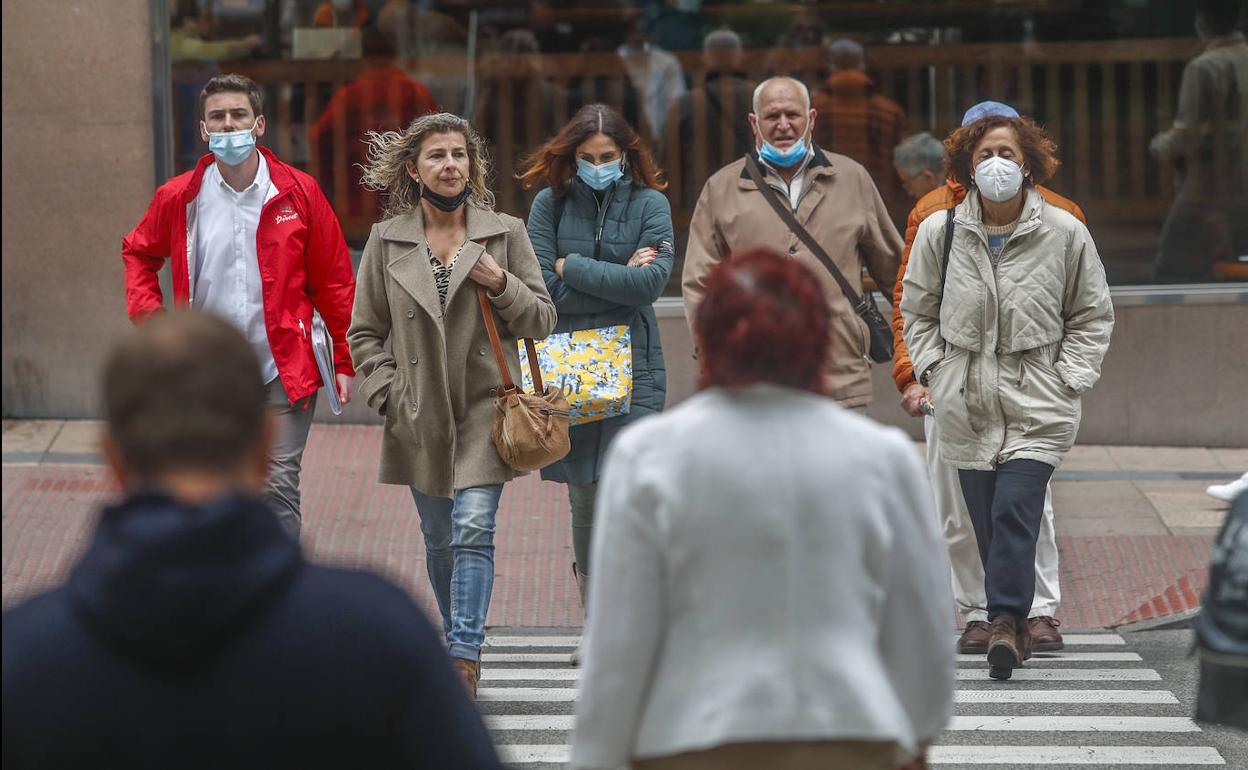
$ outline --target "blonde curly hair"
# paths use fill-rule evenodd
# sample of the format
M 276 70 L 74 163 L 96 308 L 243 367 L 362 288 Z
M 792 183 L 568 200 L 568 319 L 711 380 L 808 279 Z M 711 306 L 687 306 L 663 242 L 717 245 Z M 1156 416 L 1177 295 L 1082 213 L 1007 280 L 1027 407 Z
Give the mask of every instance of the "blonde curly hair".
M 406 171 L 406 161 L 417 159 L 424 141 L 430 134 L 459 133 L 464 137 L 467 146 L 469 166 L 470 201 L 484 208 L 493 209 L 496 199 L 486 183 L 490 173 L 489 160 L 484 141 L 465 118 L 449 113 L 434 113 L 417 117 L 404 131 L 367 132 L 368 162 L 360 167 L 363 171 L 361 183 L 368 190 L 380 193 L 383 199 L 382 217 L 389 218 L 409 212 L 418 205 L 420 197 L 419 185 Z

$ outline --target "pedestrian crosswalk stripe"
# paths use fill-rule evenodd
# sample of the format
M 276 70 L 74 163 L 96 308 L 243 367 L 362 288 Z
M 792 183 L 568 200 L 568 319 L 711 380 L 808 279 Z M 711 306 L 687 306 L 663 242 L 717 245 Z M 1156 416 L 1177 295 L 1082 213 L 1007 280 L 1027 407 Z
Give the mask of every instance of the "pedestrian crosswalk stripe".
M 1022 690 L 1006 689 L 955 690 L 955 702 L 967 704 L 1042 703 L 1081 704 L 1159 704 L 1176 705 L 1180 702 L 1170 691 L 1160 690 Z
M 1011 681 L 1159 681 L 1162 677 L 1153 669 L 1083 669 L 1023 668 L 1013 670 Z M 960 680 L 978 680 L 987 678 L 988 672 L 986 662 L 983 668 L 963 668 L 956 671 L 956 678 Z
M 1069 732 L 1143 732 L 1154 733 L 1199 732 L 1200 728 L 1188 717 L 1079 716 L 1045 716 L 954 716 L 945 729 L 951 731 Z M 569 714 L 551 715 L 486 715 L 485 722 L 492 731 L 571 731 L 576 717 Z
M 1064 662 L 1138 662 L 1142 660 L 1138 653 L 1130 652 L 1103 652 L 1071 653 L 1057 652 L 1055 653 L 1036 653 L 1029 662 L 1033 663 Z M 570 663 L 570 652 L 546 652 L 506 653 L 482 652 L 482 660 L 483 664 L 496 663 Z M 957 661 L 961 663 L 981 663 L 985 661 L 984 654 L 958 654 Z
M 577 690 L 573 688 L 530 688 L 526 687 L 504 688 L 482 687 L 477 692 L 478 702 L 575 702 Z
M 978 764 L 995 766 L 1028 765 L 1153 765 L 1168 767 L 1183 765 L 1226 765 L 1216 748 L 1209 747 L 1167 746 L 977 746 L 937 745 L 930 748 L 927 757 L 928 764 Z
M 1140 662 L 1142 659 L 1138 653 L 1130 652 L 1085 652 L 1073 653 L 1057 652 L 1053 653 L 1035 653 L 1027 664 L 1050 662 Z M 958 654 L 957 659 L 959 663 L 977 662 L 982 663 L 986 660 L 985 654 Z
M 533 764 L 567 764 L 570 760 L 570 749 L 569 745 L 551 744 L 538 744 L 534 745 L 514 744 L 501 744 L 496 746 L 498 757 L 506 765 Z
M 510 668 L 498 668 L 482 667 L 480 681 L 513 681 L 522 680 L 545 681 L 571 681 L 578 680 L 580 675 L 579 669 L 570 668 L 556 669 Z
M 1011 681 L 1037 680 L 1046 681 L 1158 681 L 1162 678 L 1155 670 L 1131 668 L 1037 668 L 1015 668 Z M 572 668 L 502 668 L 483 666 L 481 673 L 481 681 L 577 681 L 580 676 L 580 669 Z M 986 663 L 983 668 L 961 668 L 955 672 L 958 680 L 979 680 L 987 677 Z
M 1074 645 L 1095 645 L 1124 646 L 1126 643 L 1122 636 L 1115 634 L 1064 634 L 1063 638 L 1065 645 L 1069 646 Z
M 551 647 L 574 648 L 581 638 L 579 635 L 535 636 L 501 635 L 499 636 L 487 636 L 485 649 L 508 647 Z M 1121 636 L 1114 634 L 1092 633 L 1094 634 L 1067 634 L 1063 636 L 1065 646 L 1093 646 L 1097 645 L 1114 646 L 1124 646 L 1126 642 Z
M 963 704 L 1002 704 L 1025 703 L 1078 704 L 1151 704 L 1176 705 L 1180 702 L 1171 692 L 1164 690 L 1028 690 L 1006 689 L 955 690 L 955 702 Z M 483 702 L 517 703 L 522 702 L 575 702 L 577 693 L 575 688 L 517 687 L 481 687 L 478 692 L 478 701 Z
M 495 731 L 569 731 L 573 728 L 574 715 L 485 715 L 484 719 L 488 729 Z
M 952 731 L 1008 731 L 1031 732 L 1146 732 L 1155 733 L 1178 732 L 1200 732 L 1200 728 L 1189 717 L 1111 716 L 1059 716 L 1053 715 L 1031 716 L 962 716 L 953 716 L 945 729 Z

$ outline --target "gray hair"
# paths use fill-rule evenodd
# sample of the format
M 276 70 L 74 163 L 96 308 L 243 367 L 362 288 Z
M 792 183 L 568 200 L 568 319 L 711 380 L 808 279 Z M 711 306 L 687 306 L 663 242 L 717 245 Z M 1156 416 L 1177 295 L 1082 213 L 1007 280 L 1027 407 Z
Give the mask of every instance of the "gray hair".
M 368 145 L 368 163 L 362 166 L 363 172 L 361 182 L 363 188 L 383 194 L 383 219 L 408 212 L 417 206 L 420 196 L 419 186 L 406 172 L 406 161 L 417 161 L 424 139 L 432 134 L 459 133 L 464 137 L 468 152 L 469 168 L 470 200 L 480 207 L 492 209 L 495 203 L 494 196 L 487 184 L 490 171 L 489 160 L 484 141 L 465 118 L 449 113 L 434 113 L 417 117 L 404 131 L 367 132 L 365 141 Z
M 707 34 L 703 41 L 703 51 L 721 51 L 734 52 L 741 51 L 743 47 L 742 41 L 739 35 L 731 29 L 717 29 Z
M 779 81 L 787 81 L 797 87 L 802 95 L 806 111 L 811 110 L 811 102 L 809 90 L 804 83 L 791 77 L 783 76 L 776 76 L 767 79 L 760 83 L 753 92 L 752 109 L 756 116 L 759 112 L 759 106 L 762 95 L 765 89 L 769 86 Z
M 921 132 L 906 138 L 893 149 L 894 165 L 909 175 L 916 176 L 925 171 L 930 171 L 940 179 L 943 172 L 944 147 L 941 141 L 928 132 Z

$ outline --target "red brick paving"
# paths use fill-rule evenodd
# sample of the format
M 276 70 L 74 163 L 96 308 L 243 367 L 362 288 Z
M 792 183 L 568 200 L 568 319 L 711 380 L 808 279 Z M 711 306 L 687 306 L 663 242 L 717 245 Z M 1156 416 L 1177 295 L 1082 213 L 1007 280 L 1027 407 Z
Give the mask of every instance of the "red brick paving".
M 380 447 L 379 429 L 371 426 L 327 426 L 315 425 L 304 459 L 304 545 L 314 559 L 345 566 L 375 569 L 401 584 L 430 613 L 436 612 L 424 572 L 423 546 L 414 505 L 406 488 L 376 484 L 375 475 Z M 1059 537 L 1063 599 L 1059 615 L 1066 629 L 1097 628 L 1172 614 L 1196 606 L 1206 580 L 1212 537 L 1184 536 L 1109 536 L 1105 537 Z M 104 468 L 96 465 L 6 465 L 3 469 L 3 602 L 6 607 L 23 596 L 59 582 L 85 544 L 97 510 L 117 493 Z M 507 485 L 498 517 L 496 582 L 489 623 L 496 626 L 571 627 L 580 625 L 581 616 L 571 569 L 569 518 L 565 488 L 530 475 Z

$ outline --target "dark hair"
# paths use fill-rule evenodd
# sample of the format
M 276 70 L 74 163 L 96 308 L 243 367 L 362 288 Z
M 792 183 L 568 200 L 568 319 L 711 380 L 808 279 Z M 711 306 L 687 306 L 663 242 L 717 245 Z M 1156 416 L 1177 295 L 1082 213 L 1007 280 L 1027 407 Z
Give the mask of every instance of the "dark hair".
M 1196 4 L 1197 13 L 1204 19 L 1207 32 L 1214 35 L 1224 35 L 1233 32 L 1240 22 L 1244 12 L 1244 0 L 1198 0 Z
M 263 94 L 258 84 L 248 77 L 237 74 L 224 74 L 213 78 L 202 88 L 199 100 L 199 111 L 202 119 L 207 98 L 218 93 L 243 93 L 247 95 L 254 116 L 262 115 L 263 108 Z
M 228 474 L 241 468 L 258 441 L 265 414 L 266 392 L 257 360 L 250 344 L 236 329 L 220 318 L 200 312 L 180 311 L 154 317 L 113 346 L 104 369 L 103 398 L 108 431 L 118 447 L 125 465 L 139 477 L 149 479 L 171 471 L 192 470 Z
M 611 138 L 621 149 L 626 160 L 626 173 L 630 173 L 636 183 L 658 190 L 666 189 L 667 184 L 650 151 L 643 144 L 639 135 L 619 113 L 605 104 L 593 103 L 582 107 L 560 131 L 525 160 L 527 168 L 516 176 L 525 190 L 545 185 L 557 189 L 564 189 L 575 174 L 576 168 L 575 152 L 577 147 L 596 134 L 601 133 Z
M 699 354 L 701 387 L 730 386 L 769 382 L 822 394 L 824 372 L 830 349 L 830 311 L 819 281 L 807 266 L 767 249 L 761 248 L 732 255 L 713 269 L 707 280 L 706 293 L 695 315 L 695 334 Z
M 1033 184 L 1041 184 L 1051 178 L 1060 164 L 1057 155 L 1057 145 L 1037 123 L 1028 117 L 1011 118 L 999 115 L 992 115 L 955 130 L 945 140 L 946 157 L 945 164 L 946 176 L 969 188 L 972 182 L 974 170 L 973 152 L 987 133 L 998 127 L 1009 127 L 1014 131 L 1024 156 L 1022 164 L 1028 171 L 1028 180 Z

